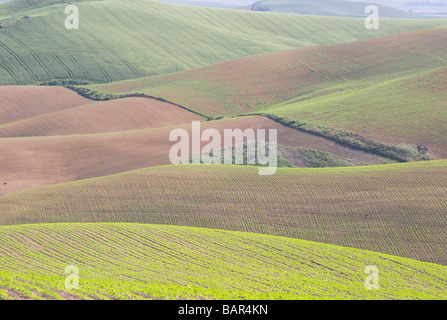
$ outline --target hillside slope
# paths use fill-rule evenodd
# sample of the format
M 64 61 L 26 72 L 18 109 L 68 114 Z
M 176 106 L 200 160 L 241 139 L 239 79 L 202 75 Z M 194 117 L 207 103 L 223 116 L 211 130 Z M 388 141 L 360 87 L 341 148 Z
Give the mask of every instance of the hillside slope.
M 201 121 L 203 118 L 191 112 L 168 103 L 142 97 L 133 97 L 102 102 L 95 102 L 89 101 L 84 105 L 72 107 L 41 114 L 21 120 L 0 125 L 0 138 L 18 137 L 73 135 L 112 132 L 136 130 L 168 126 L 189 123 L 193 121 Z M 23 110 L 21 105 L 11 110 Z M 2 96 L 0 86 L 0 97 Z
M 163 74 L 205 66 L 242 57 L 308 46 L 346 42 L 408 31 L 447 26 L 447 20 L 432 21 L 418 20 L 383 20 L 380 30 L 365 30 L 363 19 L 354 19 L 272 14 L 176 5 L 145 0 L 88 1 L 74 2 L 80 8 L 80 30 L 66 30 L 64 24 L 66 17 L 63 10 L 67 3 L 45 3 L 45 7 L 35 8 L 34 4 L 30 10 L 6 13 L 7 3 L 0 5 L 0 20 L 12 24 L 0 29 L 0 85 L 15 84 L 34 84 L 53 79 L 66 79 L 96 82 L 107 82 Z M 26 2 L 16 0 L 10 4 Z M 30 1 L 41 5 L 43 1 Z
M 69 299 L 284 299 L 446 299 L 447 269 L 443 266 L 371 252 L 284 238 L 245 233 L 195 228 L 130 224 L 103 224 L 52 224 L 28 226 L 0 227 L 0 252 L 2 259 L 0 270 L 0 298 Z M 371 265 L 378 267 L 380 290 L 366 290 L 365 285 L 365 268 Z M 69 265 L 76 266 L 80 275 L 78 289 L 69 290 L 64 288 L 65 278 L 64 270 Z
M 444 40 L 447 29 L 432 29 L 343 44 L 305 48 L 245 58 L 166 76 L 144 78 L 88 87 L 94 90 L 109 93 L 142 92 L 174 101 L 202 113 L 211 115 L 251 113 L 274 114 L 291 120 L 346 130 L 384 142 L 425 145 L 436 157 L 447 158 L 447 140 L 442 131 L 446 123 L 447 92 L 443 89 L 447 84 L 445 74 L 447 47 Z
M 445 160 L 439 161 L 404 164 L 332 169 L 293 169 L 279 168 L 274 176 L 259 176 L 256 167 L 191 165 L 165 166 L 139 170 L 107 177 L 38 188 L 6 195 L 0 197 L 0 225 L 40 223 L 82 222 L 130 222 L 202 227 L 270 234 L 358 248 L 447 265 L 447 227 L 446 223 L 447 201 L 447 167 Z
M 225 114 L 235 114 L 252 111 L 258 108 L 316 92 L 323 96 L 325 92 L 340 91 L 345 87 L 352 90 L 360 86 L 413 75 L 445 66 L 447 49 L 443 40 L 447 29 L 446 28 L 418 31 L 361 41 L 325 46 L 318 46 L 249 57 L 166 76 L 150 77 L 112 83 L 87 86 L 90 88 L 105 92 L 118 93 L 139 91 L 166 98 L 206 114 L 214 115 Z
M 151 166 L 170 164 L 169 153 L 175 142 L 169 142 L 170 131 L 182 127 L 191 134 L 191 120 L 198 117 L 191 113 L 185 115 L 185 110 L 175 107 L 169 121 L 177 120 L 182 124 L 151 128 L 151 121 L 144 121 L 152 116 L 140 110 L 143 114 L 137 122 L 133 121 L 135 114 L 127 114 L 127 106 L 123 100 L 109 101 L 105 106 L 94 104 L 79 108 L 70 109 L 14 123 L 9 126 L 0 127 L 0 132 L 5 135 L 22 135 L 26 137 L 10 138 L 0 138 L 0 161 L 1 165 L 0 170 L 0 195 L 39 186 L 108 175 Z M 222 136 L 225 129 L 277 129 L 278 143 L 283 146 L 323 150 L 358 165 L 377 164 L 383 163 L 380 157 L 345 147 L 323 138 L 287 127 L 264 117 L 254 116 L 248 117 L 201 122 L 201 130 L 218 129 Z M 97 107 L 112 108 L 129 117 L 129 122 L 120 122 L 114 115 L 97 113 Z M 105 132 L 114 128 L 127 126 L 127 131 Z M 143 126 L 148 129 L 131 130 L 137 126 Z M 91 134 L 80 134 L 93 131 L 105 133 Z M 74 112 L 76 119 L 66 118 Z M 71 135 L 50 135 L 57 132 Z
M 395 80 L 378 82 L 360 89 L 351 89 L 329 92 L 324 95 L 310 95 L 302 99 L 295 99 L 267 108 L 262 112 L 269 113 L 289 119 L 294 119 L 322 126 L 328 126 L 334 128 L 340 128 L 384 142 L 407 144 L 427 145 L 429 153 L 439 158 L 447 158 L 447 137 L 445 133 L 447 122 L 447 67 L 442 67 L 428 72 L 422 72 L 418 75 L 400 78 Z

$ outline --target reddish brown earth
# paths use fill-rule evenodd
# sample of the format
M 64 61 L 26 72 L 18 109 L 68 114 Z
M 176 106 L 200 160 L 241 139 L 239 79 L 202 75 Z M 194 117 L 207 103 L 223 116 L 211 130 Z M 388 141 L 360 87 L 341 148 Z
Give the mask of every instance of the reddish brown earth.
M 0 161 L 1 165 L 0 170 L 0 194 L 4 194 L 45 185 L 108 175 L 136 169 L 159 165 L 170 164 L 169 151 L 176 142 L 169 142 L 169 133 L 176 128 L 184 128 L 191 133 L 191 124 L 119 132 L 96 134 L 57 136 L 17 138 L 0 138 Z M 377 157 L 343 147 L 325 139 L 285 127 L 267 118 L 259 116 L 253 116 L 213 121 L 206 121 L 201 123 L 202 131 L 208 128 L 218 129 L 223 137 L 223 129 L 278 129 L 278 143 L 287 146 L 322 149 L 342 157 L 350 158 L 359 163 L 370 164 L 381 163 Z
M 24 86 L 0 86 L 0 126 L 6 124 L 66 109 L 78 106 L 91 104 L 94 102 L 84 98 L 72 91 L 61 87 Z
M 0 126 L 0 137 L 18 137 L 63 135 L 84 134 L 119 131 L 124 131 L 172 125 L 186 123 L 196 120 L 200 121 L 203 118 L 186 110 L 171 104 L 143 97 L 129 98 L 100 102 L 95 102 L 83 99 L 78 101 L 79 96 L 71 97 L 73 93 L 69 90 L 53 87 L 44 91 L 51 95 L 56 96 L 60 93 L 67 96 L 67 100 L 54 102 L 62 105 L 55 105 L 52 112 L 48 112 L 47 105 L 49 101 L 45 101 L 41 96 L 36 96 L 33 103 L 26 101 L 18 101 L 10 107 L 2 107 L 14 114 L 23 112 L 22 118 L 28 114 L 28 118 Z M 30 97 L 34 94 L 25 89 L 22 95 Z M 21 92 L 17 87 L 9 87 L 14 92 Z M 80 101 L 83 105 L 77 105 Z

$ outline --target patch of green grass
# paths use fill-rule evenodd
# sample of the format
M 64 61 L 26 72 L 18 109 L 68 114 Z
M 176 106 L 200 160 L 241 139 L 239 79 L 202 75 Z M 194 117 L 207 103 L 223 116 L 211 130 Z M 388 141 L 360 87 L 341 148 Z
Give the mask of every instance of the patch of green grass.
M 259 160 L 257 147 L 257 142 L 244 142 L 242 145 L 232 146 L 231 151 L 231 164 L 238 165 L 251 165 L 264 167 L 270 164 L 260 164 L 258 160 Z M 289 160 L 277 153 L 277 167 L 296 167 L 289 162 Z M 194 163 L 198 162 L 204 165 L 203 156 L 212 158 L 214 157 L 214 152 L 209 152 L 211 153 L 201 155 L 199 161 L 199 156 L 190 158 L 188 163 Z M 231 148 L 222 149 L 216 150 L 216 156 L 218 160 L 218 164 L 225 164 L 225 150 L 229 150 Z M 266 142 L 265 149 L 266 156 L 268 155 L 271 149 L 270 144 Z M 281 146 L 277 145 L 277 152 Z
M 288 165 L 283 165 L 289 167 L 311 167 L 315 168 L 332 167 L 345 167 L 350 165 L 349 161 L 322 150 L 301 148 L 279 147 L 279 154 L 284 158 Z
M 315 149 L 295 148 L 277 145 L 277 167 L 280 168 L 287 167 L 291 168 L 296 167 L 312 167 L 316 168 L 321 167 L 344 167 L 351 164 L 346 160 L 327 152 Z M 260 164 L 258 160 L 258 154 L 256 144 L 255 142 L 249 142 L 237 147 L 233 145 L 231 155 L 231 164 L 240 165 L 268 166 L 272 164 Z M 199 162 L 204 165 L 203 156 L 210 157 L 212 158 L 214 154 L 211 152 L 208 154 L 204 154 L 200 157 L 192 157 L 189 159 L 189 163 Z M 225 164 L 225 149 L 216 151 L 220 156 L 218 164 Z M 236 160 L 236 149 L 240 149 L 242 152 L 239 164 Z M 270 152 L 271 148 L 270 144 L 266 142 L 266 154 Z M 247 152 L 251 147 L 254 151 Z

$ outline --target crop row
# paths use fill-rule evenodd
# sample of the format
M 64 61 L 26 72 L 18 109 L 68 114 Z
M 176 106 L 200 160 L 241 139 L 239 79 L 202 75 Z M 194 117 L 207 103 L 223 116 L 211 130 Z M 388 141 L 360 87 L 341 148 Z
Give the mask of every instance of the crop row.
M 352 299 L 387 298 L 418 299 L 446 297 L 447 269 L 443 266 L 359 250 L 292 239 L 248 233 L 184 227 L 131 224 L 76 224 L 50 224 L 0 227 L 0 298 L 65 299 L 69 298 L 86 299 L 136 299 L 159 298 L 169 299 L 190 298 L 221 299 L 285 299 L 308 298 L 348 298 Z M 380 290 L 367 290 L 364 285 L 367 275 L 363 272 L 368 265 L 375 265 L 380 271 Z M 70 274 L 63 273 L 68 265 L 77 266 L 79 273 L 79 287 L 75 289 L 65 288 L 65 280 Z

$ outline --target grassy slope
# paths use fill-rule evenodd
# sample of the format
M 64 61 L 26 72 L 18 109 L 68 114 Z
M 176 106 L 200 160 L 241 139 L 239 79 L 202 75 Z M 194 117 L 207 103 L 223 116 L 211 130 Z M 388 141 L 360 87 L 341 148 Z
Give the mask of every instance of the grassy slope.
M 283 13 L 303 14 L 327 16 L 358 17 L 366 17 L 365 10 L 367 4 L 353 1 L 333 0 L 315 0 L 311 1 L 303 0 L 263 0 L 256 2 L 251 6 L 251 10 L 258 11 L 265 11 Z M 415 18 L 417 17 L 401 10 L 383 5 L 378 5 L 381 18 Z
M 0 251 L 2 258 L 0 269 L 0 298 L 28 297 L 33 298 L 103 298 L 137 299 L 146 298 L 179 299 L 319 299 L 323 298 L 374 299 L 446 299 L 447 267 L 393 256 L 293 239 L 246 233 L 195 228 L 130 224 L 48 224 L 7 227 L 0 227 Z M 65 277 L 64 270 L 69 265 L 76 265 L 80 275 L 78 290 L 68 290 L 64 288 Z M 366 277 L 364 271 L 367 265 L 378 266 L 380 290 L 367 290 L 364 285 Z
M 33 189 L 0 197 L 0 224 L 6 225 L 13 224 L 74 222 L 135 222 L 203 227 L 263 233 L 359 248 L 443 264 L 447 264 L 446 190 L 447 168 L 445 160 L 419 163 L 349 168 L 323 169 L 290 169 L 280 168 L 274 176 L 258 176 L 257 168 L 236 166 L 210 166 L 200 165 L 166 166 L 134 171 L 113 176 Z
M 346 42 L 413 30 L 445 26 L 447 21 L 405 20 L 383 20 L 380 30 L 372 31 L 364 28 L 362 19 L 320 17 L 274 14 L 173 5 L 154 1 L 132 0 L 124 1 L 113 0 L 109 1 L 86 1 L 77 3 L 80 11 L 80 30 L 66 30 L 64 26 L 65 15 L 63 9 L 66 4 L 58 3 L 24 12 L 3 15 L 3 19 L 15 22 L 10 26 L 0 30 L 0 84 L 29 84 L 55 78 L 85 80 L 96 82 L 107 82 L 175 72 L 199 67 L 242 57 L 306 46 Z M 19 19 L 25 12 L 31 19 Z M 6 5 L 0 5 L 0 10 Z
M 430 152 L 440 157 L 447 157 L 447 142 L 442 130 L 445 124 L 446 78 L 445 67 L 447 51 L 444 40 L 446 29 L 432 29 L 344 44 L 306 48 L 246 58 L 167 76 L 138 79 L 102 85 L 91 86 L 92 89 L 108 92 L 144 92 L 171 100 L 206 114 L 236 114 L 247 112 L 273 113 L 297 121 L 345 129 L 382 141 L 397 143 L 422 144 L 429 147 Z
M 430 153 L 440 158 L 447 158 L 447 138 L 445 131 L 447 120 L 447 68 L 444 67 L 412 76 L 370 85 L 357 90 L 346 90 L 339 92 L 333 92 L 323 96 L 308 97 L 298 102 L 292 100 L 263 110 L 264 112 L 319 125 L 345 129 L 381 141 L 393 143 L 428 145 Z

